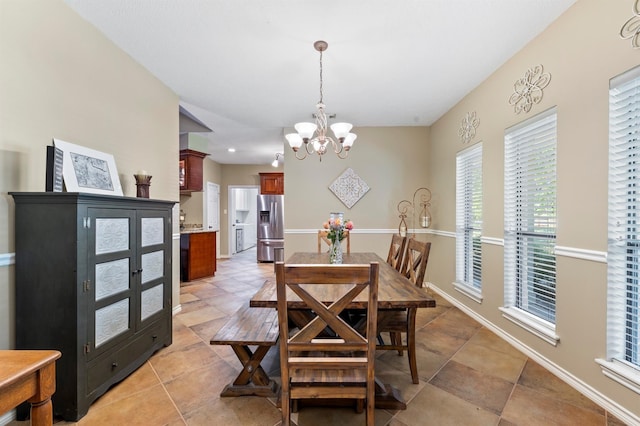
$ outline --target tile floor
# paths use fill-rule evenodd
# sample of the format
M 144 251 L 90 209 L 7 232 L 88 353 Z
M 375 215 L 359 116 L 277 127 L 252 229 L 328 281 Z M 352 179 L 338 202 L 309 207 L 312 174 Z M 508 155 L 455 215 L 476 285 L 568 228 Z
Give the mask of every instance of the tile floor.
M 393 351 L 382 352 L 377 356 L 376 369 L 383 381 L 398 388 L 409 405 L 404 411 L 376 410 L 376 425 L 404 426 L 419 425 L 546 425 L 623 425 L 619 421 L 438 296 L 436 309 L 420 309 L 418 316 L 418 363 L 421 380 L 417 386 L 411 383 L 406 356 L 400 357 Z M 271 426 L 279 424 L 280 414 L 273 399 L 255 397 L 220 398 L 219 394 L 223 387 L 235 378 L 241 365 L 229 346 L 210 346 L 209 340 L 224 323 L 226 317 L 248 301 L 265 279 L 273 276 L 273 264 L 257 264 L 254 248 L 235 256 L 230 260 L 221 260 L 215 277 L 182 284 L 180 300 L 182 311 L 174 317 L 173 345 L 159 351 L 139 369 L 96 401 L 78 425 L 262 425 Z M 292 416 L 298 425 L 360 425 L 364 423 L 364 414 L 356 414 L 351 408 L 303 408 Z M 262 365 L 272 377 L 277 377 L 279 369 L 276 348 L 272 348 Z M 28 423 L 15 421 L 9 424 L 16 426 Z M 74 424 L 59 420 L 56 425 Z

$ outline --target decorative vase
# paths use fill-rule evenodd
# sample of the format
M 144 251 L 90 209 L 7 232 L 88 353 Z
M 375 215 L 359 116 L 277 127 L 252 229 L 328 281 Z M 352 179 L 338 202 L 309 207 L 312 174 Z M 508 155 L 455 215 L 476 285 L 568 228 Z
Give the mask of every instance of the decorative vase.
M 330 249 L 330 263 L 333 264 L 342 264 L 343 260 L 343 255 L 341 241 L 340 243 L 339 238 L 336 238 L 332 243 Z

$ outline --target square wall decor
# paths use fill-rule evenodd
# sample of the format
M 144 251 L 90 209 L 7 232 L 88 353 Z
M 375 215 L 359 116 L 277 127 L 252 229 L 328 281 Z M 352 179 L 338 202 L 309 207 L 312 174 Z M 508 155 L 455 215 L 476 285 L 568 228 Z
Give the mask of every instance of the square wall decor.
M 348 168 L 328 187 L 339 199 L 349 209 L 359 201 L 370 189 L 366 182 L 355 173 L 351 168 Z

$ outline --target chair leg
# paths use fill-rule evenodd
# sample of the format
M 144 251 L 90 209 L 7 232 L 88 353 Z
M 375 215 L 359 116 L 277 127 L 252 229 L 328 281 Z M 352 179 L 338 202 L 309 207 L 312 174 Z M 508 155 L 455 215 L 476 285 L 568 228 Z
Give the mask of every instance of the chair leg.
M 282 391 L 281 400 L 282 422 L 282 426 L 290 426 L 290 402 L 289 394 Z
M 398 346 L 402 346 L 402 338 L 401 333 L 397 332 L 390 332 L 390 336 L 392 345 Z M 402 356 L 403 355 L 403 351 L 402 349 L 398 349 L 398 356 Z
M 416 319 L 416 309 L 409 309 L 408 316 L 407 344 L 408 348 L 408 357 L 412 380 L 413 384 L 418 384 L 419 380 L 417 368 L 416 351 L 415 323 Z
M 366 422 L 367 426 L 375 426 L 375 386 L 372 384 L 370 384 L 367 389 L 366 408 Z

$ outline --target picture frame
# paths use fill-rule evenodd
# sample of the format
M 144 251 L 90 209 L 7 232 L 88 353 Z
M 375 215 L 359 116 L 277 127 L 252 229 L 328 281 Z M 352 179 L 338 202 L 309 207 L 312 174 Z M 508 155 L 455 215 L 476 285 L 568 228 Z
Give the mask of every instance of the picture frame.
M 63 152 L 63 164 L 62 171 L 64 183 L 67 192 L 79 192 L 122 196 L 123 194 L 115 162 L 113 155 L 54 138 L 53 140 L 54 146 Z

